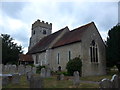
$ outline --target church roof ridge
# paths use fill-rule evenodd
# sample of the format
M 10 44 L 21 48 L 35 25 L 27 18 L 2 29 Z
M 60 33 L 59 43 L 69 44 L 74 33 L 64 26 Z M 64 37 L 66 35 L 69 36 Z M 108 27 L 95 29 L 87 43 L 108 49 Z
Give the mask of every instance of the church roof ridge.
M 64 37 L 60 37 L 62 38 L 57 41 L 59 42 L 57 42 L 53 45 L 53 49 L 54 48 L 66 45 L 76 42 L 81 42 L 81 40 L 82 36 L 87 29 L 90 25 L 94 24 L 94 22 L 90 22 L 90 23 L 84 25 L 74 29 L 69 32 L 67 32 L 67 33 L 62 36 Z

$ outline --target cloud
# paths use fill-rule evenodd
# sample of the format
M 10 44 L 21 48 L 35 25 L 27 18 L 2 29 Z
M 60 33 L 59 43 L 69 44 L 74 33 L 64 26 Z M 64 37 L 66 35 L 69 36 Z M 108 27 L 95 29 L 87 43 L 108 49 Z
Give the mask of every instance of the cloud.
M 31 27 L 35 20 L 36 21 L 38 19 L 46 21 L 53 24 L 53 32 L 57 31 L 62 28 L 66 26 L 68 26 L 71 30 L 80 26 L 88 23 L 92 21 L 94 21 L 103 39 L 105 39 L 107 35 L 107 31 L 115 25 L 117 24 L 118 17 L 117 6 L 117 2 L 78 2 L 71 1 L 67 2 L 57 1 L 45 1 L 47 0 L 40 2 L 33 2 L 35 1 L 29 2 L 15 2 L 17 3 L 11 2 L 12 3 L 4 2 L 2 5 L 2 10 L 0 9 L 1 10 L 0 13 L 2 13 L 0 16 L 0 28 L 2 28 L 0 31 L 0 33 L 7 33 L 14 37 L 16 41 L 16 42 L 21 43 L 24 47 L 26 51 L 28 46 L 31 31 Z
M 0 2 L 2 6 L 2 10 L 4 14 L 6 14 L 11 17 L 14 18 L 19 18 L 20 17 L 19 14 L 24 7 L 26 3 L 24 2 Z

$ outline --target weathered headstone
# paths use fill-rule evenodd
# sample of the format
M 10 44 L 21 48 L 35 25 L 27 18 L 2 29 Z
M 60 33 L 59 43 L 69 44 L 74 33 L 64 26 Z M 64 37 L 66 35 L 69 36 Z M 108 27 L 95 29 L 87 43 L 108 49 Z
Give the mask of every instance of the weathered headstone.
M 108 79 L 105 78 L 104 80 L 103 78 L 99 84 L 101 89 L 106 88 L 112 88 L 112 82 Z
M 17 68 L 16 65 L 11 65 L 9 68 L 10 71 L 8 71 L 12 74 L 16 73 Z
M 42 68 L 41 71 L 40 76 L 44 78 L 46 77 L 46 72 L 45 68 Z
M 19 84 L 20 82 L 20 75 L 18 74 L 13 74 L 12 77 L 12 83 L 15 84 Z
M 2 73 L 4 73 L 4 68 L 6 67 L 2 64 L 1 63 L 2 69 Z
M 113 86 L 111 87 L 115 88 L 119 88 L 119 79 L 118 75 L 114 74 L 116 75 L 113 75 L 111 81 Z
M 36 74 L 36 67 L 33 67 L 32 70 L 33 74 Z
M 46 70 L 46 77 L 50 77 L 51 75 L 51 71 L 48 67 Z
M 60 74 L 57 75 L 57 80 L 61 80 Z
M 30 88 L 43 88 L 44 86 L 43 78 L 39 76 L 33 76 L 30 80 Z
M 33 72 L 30 71 L 26 73 L 27 79 L 29 82 L 30 80 L 33 76 Z
M 26 65 L 25 71 L 26 73 L 31 71 L 32 69 L 32 67 L 28 65 L 27 67 Z
M 60 80 L 64 80 L 64 74 L 61 74 L 60 76 Z
M 9 84 L 9 78 L 5 76 L 3 76 L 2 79 L 2 86 L 5 86 Z
M 119 85 L 118 83 L 120 89 L 120 76 L 118 77 Z
M 79 86 L 80 82 L 79 72 L 77 71 L 76 70 L 73 74 L 73 76 L 74 74 L 73 83 L 75 86 Z
M 25 69 L 24 65 L 19 65 L 18 68 L 18 73 L 22 75 L 26 74 L 25 73 Z
M 5 65 L 4 68 L 4 73 L 9 73 L 9 65 Z

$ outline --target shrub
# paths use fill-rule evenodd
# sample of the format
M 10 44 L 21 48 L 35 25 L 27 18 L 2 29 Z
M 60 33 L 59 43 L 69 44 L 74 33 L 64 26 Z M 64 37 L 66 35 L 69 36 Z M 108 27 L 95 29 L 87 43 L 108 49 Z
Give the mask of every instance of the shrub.
M 44 66 L 39 66 L 41 65 L 37 66 L 37 71 L 35 72 L 40 73 L 41 69 L 46 67 Z
M 77 57 L 73 59 L 68 62 L 66 67 L 68 74 L 69 75 L 73 75 L 74 71 L 78 71 L 80 74 L 81 75 L 82 62 L 80 58 L 78 57 Z

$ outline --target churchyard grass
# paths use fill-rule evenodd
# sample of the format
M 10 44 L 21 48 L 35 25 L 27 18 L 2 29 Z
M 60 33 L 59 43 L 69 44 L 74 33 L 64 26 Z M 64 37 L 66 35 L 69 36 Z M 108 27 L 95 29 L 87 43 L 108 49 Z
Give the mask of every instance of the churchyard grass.
M 70 80 L 59 80 L 61 81 L 56 80 L 56 77 L 54 76 L 55 77 L 45 78 L 44 83 L 44 87 L 47 88 L 75 88 L 75 86 L 73 86 L 73 82 Z M 22 76 L 20 82 L 20 84 L 14 84 L 10 83 L 10 84 L 2 88 L 29 88 L 29 85 L 27 80 L 26 82 L 26 77 L 24 76 Z M 98 85 L 97 84 L 85 83 L 81 83 L 78 88 L 98 88 Z
M 25 76 L 21 76 L 21 79 L 19 84 L 14 84 L 10 83 L 10 84 L 2 88 L 29 88 L 28 82 L 26 81 L 26 77 Z
M 99 76 L 92 76 L 80 77 L 80 80 L 87 81 L 93 81 L 97 82 L 103 80 L 101 79 L 106 78 L 111 79 L 112 75 L 103 75 Z
M 45 78 L 44 81 L 44 88 L 75 88 L 75 86 L 73 86 L 73 84 L 72 80 L 64 79 L 66 80 L 56 80 L 56 76 L 51 76 L 53 77 Z M 80 76 L 80 80 L 85 81 L 93 81 L 98 82 L 104 78 L 106 78 L 111 79 L 112 75 L 116 73 L 114 72 L 115 73 L 111 73 L 107 75 L 95 76 L 81 77 Z M 25 75 L 24 75 L 21 77 L 20 84 L 10 84 L 4 87 L 5 88 L 29 88 L 29 84 L 27 80 L 26 79 Z M 86 83 L 82 82 L 78 87 L 79 88 L 97 88 L 100 86 L 98 84 L 94 83 Z M 67 78 L 70 76 L 65 76 Z M 36 75 L 38 75 L 37 73 Z

